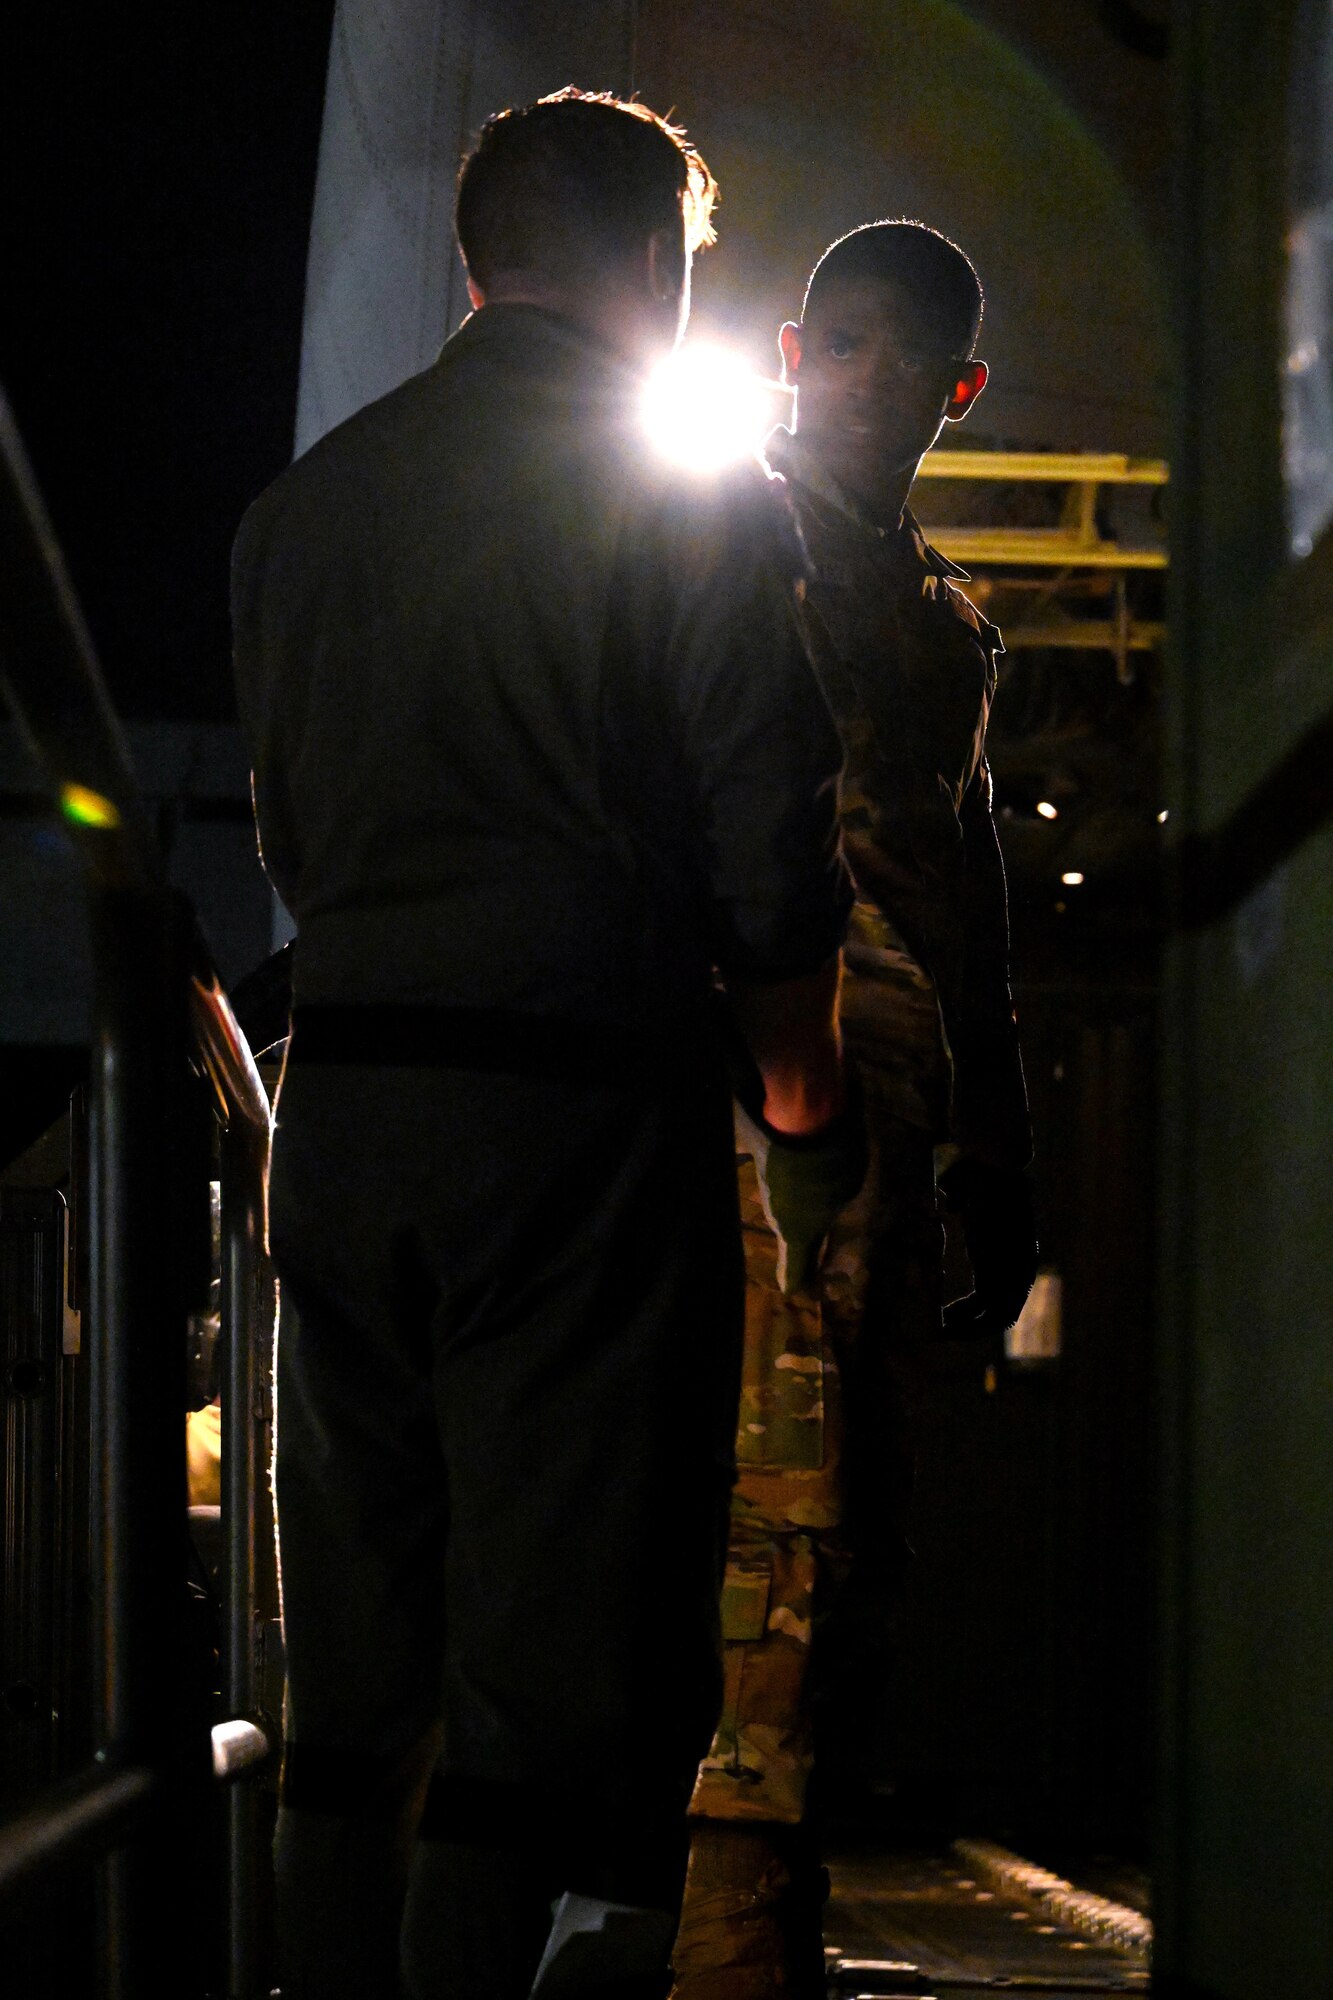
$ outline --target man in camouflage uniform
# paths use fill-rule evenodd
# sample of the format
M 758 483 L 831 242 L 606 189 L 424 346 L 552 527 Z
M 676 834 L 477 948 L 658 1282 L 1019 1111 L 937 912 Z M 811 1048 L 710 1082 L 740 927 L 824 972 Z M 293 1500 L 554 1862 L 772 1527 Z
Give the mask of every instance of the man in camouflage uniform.
M 839 819 L 858 899 L 846 948 L 840 1018 L 864 1090 L 873 1166 L 860 1194 L 835 1223 L 816 1282 L 784 1294 L 776 1282 L 775 1245 L 748 1157 L 740 1162 L 747 1259 L 747 1345 L 723 1623 L 727 1642 L 724 1716 L 696 1784 L 690 1881 L 675 1961 L 678 2000 L 742 2000 L 823 1993 L 819 1876 L 807 1805 L 813 1758 L 810 1645 L 836 1597 L 836 1618 L 876 1660 L 875 1631 L 893 1605 L 905 1548 L 913 1353 L 941 1327 L 941 1247 L 935 1188 L 960 1215 L 976 1288 L 944 1315 L 949 1332 L 998 1333 L 1018 1316 L 1036 1270 L 1026 1099 L 1009 985 L 1006 894 L 984 747 L 1001 637 L 956 588 L 964 574 L 927 544 L 905 503 L 920 458 L 947 420 L 959 421 L 986 382 L 986 365 L 972 356 L 983 300 L 971 262 L 945 238 L 917 223 L 870 224 L 835 243 L 813 272 L 800 325 L 781 330 L 787 378 L 799 387 L 799 428 L 770 440 L 769 456 L 791 485 L 813 567 L 804 605 L 811 650 L 847 752 Z

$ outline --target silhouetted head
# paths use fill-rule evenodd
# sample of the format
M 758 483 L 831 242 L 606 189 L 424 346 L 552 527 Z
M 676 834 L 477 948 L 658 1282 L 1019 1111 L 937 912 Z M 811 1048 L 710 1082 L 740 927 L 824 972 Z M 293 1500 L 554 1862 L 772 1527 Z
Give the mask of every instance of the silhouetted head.
M 706 164 L 681 131 L 641 104 L 570 88 L 488 119 L 459 173 L 455 225 L 474 303 L 517 301 L 546 304 L 622 332 L 629 346 L 672 344 L 688 312 L 690 264 L 694 251 L 712 241 L 711 211 L 718 191 Z
M 985 385 L 988 370 L 972 355 L 983 311 L 983 294 L 975 269 L 963 251 L 938 232 L 919 222 L 900 220 L 866 224 L 835 242 L 815 266 L 807 288 L 800 326 L 787 322 L 779 336 L 786 378 L 798 387 L 797 427 L 831 471 L 854 493 L 871 500 L 906 488 L 917 463 L 947 421 L 960 421 Z

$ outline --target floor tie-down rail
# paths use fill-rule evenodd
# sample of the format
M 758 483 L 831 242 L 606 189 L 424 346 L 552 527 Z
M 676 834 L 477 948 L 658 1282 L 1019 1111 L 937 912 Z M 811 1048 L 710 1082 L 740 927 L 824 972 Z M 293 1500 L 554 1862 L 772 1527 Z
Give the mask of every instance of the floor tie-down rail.
M 849 1854 L 831 1864 L 832 1893 L 825 1920 L 830 2000 L 921 2000 L 981 2000 L 998 1992 L 1044 1996 L 1042 2000 L 1080 2000 L 1083 1995 L 1147 1993 L 1151 1923 L 1143 1910 L 1076 1885 L 989 1842 L 957 1841 L 947 1853 L 885 1852 Z

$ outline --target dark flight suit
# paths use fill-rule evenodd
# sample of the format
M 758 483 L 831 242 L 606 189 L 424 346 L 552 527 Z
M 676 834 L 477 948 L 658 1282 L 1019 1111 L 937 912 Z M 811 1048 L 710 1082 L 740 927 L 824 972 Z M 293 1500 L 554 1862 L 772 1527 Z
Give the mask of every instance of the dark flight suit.
M 433 367 L 340 427 L 286 472 L 246 516 L 234 560 L 237 675 L 265 863 L 296 924 L 293 1035 L 279 1105 L 270 1196 L 271 1241 L 282 1287 L 276 1475 L 289 1672 L 289 1726 L 277 1852 L 289 1995 L 393 1992 L 413 1797 L 443 1727 L 412 1863 L 402 1947 L 409 1993 L 455 1993 L 458 1924 L 476 1921 L 488 1952 L 487 1991 L 525 1994 L 562 1891 L 667 1909 L 680 1892 L 685 1800 L 719 1707 L 717 1604 L 736 1416 L 742 1288 L 728 1087 L 707 1023 L 711 977 L 777 981 L 816 970 L 840 944 L 851 899 L 837 851 L 834 782 L 842 751 L 797 629 L 793 585 L 802 558 L 782 488 L 756 465 L 703 486 L 644 456 L 634 378 L 593 338 L 537 307 L 490 306 L 465 323 Z M 526 1919 L 491 1919 L 465 1857 L 496 1846 L 532 1891 Z
M 1026 1097 L 1009 983 L 1006 893 L 984 746 L 1001 638 L 954 585 L 963 573 L 928 546 L 909 513 L 895 533 L 864 519 L 796 437 L 779 430 L 767 450 L 791 487 L 813 571 L 803 609 L 812 652 L 847 753 L 839 815 L 857 898 L 846 947 L 840 1020 L 863 1085 L 872 1164 L 861 1193 L 833 1226 L 816 1296 L 782 1299 L 774 1278 L 775 1247 L 746 1158 L 739 1170 L 747 1268 L 747 1324 L 736 1488 L 724 1599 L 725 1694 L 722 1720 L 696 1783 L 691 1812 L 705 1819 L 782 1826 L 802 1821 L 814 1759 L 811 1653 L 843 1660 L 859 1680 L 882 1658 L 881 1628 L 898 1592 L 911 1483 L 913 1354 L 939 1325 L 942 1238 L 935 1205 L 936 1147 L 1017 1169 L 1031 1156 Z M 692 1878 L 675 1959 L 680 2000 L 745 2000 L 779 1991 L 779 1961 L 754 1933 L 755 1901 L 745 1881 L 703 1883 Z M 809 1967 L 809 1991 L 821 1990 L 822 1961 Z M 855 1699 L 828 1701 L 857 1718 Z

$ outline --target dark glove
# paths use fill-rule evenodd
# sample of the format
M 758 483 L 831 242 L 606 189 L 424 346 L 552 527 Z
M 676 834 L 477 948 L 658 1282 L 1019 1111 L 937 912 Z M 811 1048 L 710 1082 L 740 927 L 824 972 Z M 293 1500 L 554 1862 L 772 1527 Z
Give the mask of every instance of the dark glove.
M 863 1111 L 859 1093 L 851 1090 L 845 1111 L 814 1134 L 796 1136 L 780 1134 L 742 1105 L 740 1129 L 752 1152 L 765 1211 L 779 1241 L 777 1277 L 784 1298 L 814 1287 L 821 1248 L 835 1217 L 860 1191 L 868 1165 Z
M 1036 1277 L 1039 1253 L 1031 1182 L 1025 1173 L 966 1158 L 957 1161 L 940 1176 L 938 1186 L 946 1206 L 959 1215 L 976 1289 L 944 1308 L 943 1331 L 949 1337 L 1001 1336 L 1018 1319 Z

